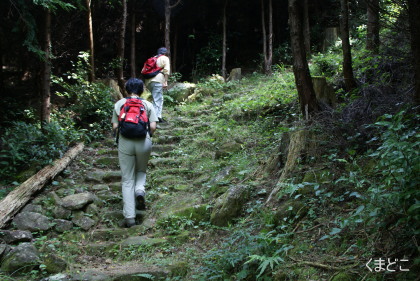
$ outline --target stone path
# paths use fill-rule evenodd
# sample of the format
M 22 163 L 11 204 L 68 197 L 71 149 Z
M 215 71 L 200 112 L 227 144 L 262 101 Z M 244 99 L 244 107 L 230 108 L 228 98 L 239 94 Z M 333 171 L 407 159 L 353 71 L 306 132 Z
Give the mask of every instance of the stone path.
M 148 171 L 146 199 L 148 210 L 136 213 L 138 225 L 128 229 L 123 227 L 122 200 L 116 142 L 112 137 L 104 141 L 88 145 L 66 170 L 48 186 L 20 213 L 21 222 L 16 230 L 16 218 L 9 230 L 19 236 L 22 232 L 29 236 L 25 241 L 36 245 L 48 276 L 44 281 L 63 280 L 82 281 L 107 280 L 160 280 L 174 275 L 188 267 L 180 258 L 179 254 L 191 238 L 190 233 L 178 224 L 183 223 L 197 223 L 203 220 L 208 221 L 210 216 L 202 198 L 193 191 L 203 180 L 203 169 L 196 169 L 194 159 L 183 153 L 180 144 L 181 139 L 192 139 L 199 134 L 205 134 L 206 125 L 194 119 L 179 117 L 173 112 L 168 117 L 169 123 L 159 124 L 153 140 L 153 148 Z M 10 240 L 10 245 L 2 244 L 0 236 L 1 255 L 5 256 L 23 240 Z M 32 224 L 41 217 L 46 222 L 42 227 Z M 171 221 L 171 216 L 182 216 L 189 219 Z M 17 268 L 12 270 L 17 279 L 19 275 L 21 268 Z M 54 256 L 54 261 L 47 263 L 45 257 Z
M 87 185 L 89 192 L 93 192 L 106 203 L 99 208 L 100 221 L 96 226 L 85 233 L 75 234 L 80 235 L 77 239 L 83 246 L 81 250 L 84 254 L 77 257 L 79 263 L 73 265 L 72 280 L 147 280 L 165 278 L 169 276 L 174 265 L 173 254 L 162 253 L 162 248 L 168 247 L 177 237 L 169 237 L 156 232 L 156 222 L 171 214 L 176 214 L 199 204 L 199 200 L 193 196 L 184 196 L 191 184 L 191 180 L 182 176 L 190 173 L 190 168 L 182 166 L 182 158 L 173 156 L 173 151 L 178 148 L 182 131 L 178 126 L 189 127 L 189 123 L 181 118 L 172 118 L 169 123 L 158 125 L 158 129 L 153 139 L 154 144 L 150 161 L 147 179 L 147 198 L 148 210 L 142 212 L 138 211 L 137 218 L 138 225 L 129 229 L 123 228 L 122 201 L 120 190 L 120 174 L 116 147 L 112 139 L 97 148 L 90 148 L 85 155 L 81 156 L 88 166 L 82 182 Z M 185 193 L 181 196 L 184 200 L 183 204 L 170 205 L 165 201 L 173 201 L 174 193 Z M 146 252 L 147 259 L 142 258 L 142 251 Z M 136 253 L 137 257 L 131 257 L 130 251 Z M 74 174 L 74 180 L 78 181 L 79 175 Z

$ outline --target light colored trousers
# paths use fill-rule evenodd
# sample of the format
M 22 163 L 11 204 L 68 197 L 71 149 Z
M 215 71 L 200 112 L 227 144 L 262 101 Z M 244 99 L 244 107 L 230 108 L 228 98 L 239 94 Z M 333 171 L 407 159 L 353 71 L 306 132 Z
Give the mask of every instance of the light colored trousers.
M 123 214 L 126 219 L 131 218 L 135 218 L 136 214 L 136 202 L 135 198 L 137 193 L 138 194 L 145 191 L 146 175 L 147 166 L 152 147 L 152 142 L 149 135 L 143 139 L 128 139 L 120 135 L 118 147 L 118 154 L 122 177 L 123 212 Z
M 147 87 L 150 92 L 151 92 L 153 99 L 153 104 L 158 118 L 162 118 L 163 98 L 163 87 L 162 83 L 156 82 L 150 82 Z

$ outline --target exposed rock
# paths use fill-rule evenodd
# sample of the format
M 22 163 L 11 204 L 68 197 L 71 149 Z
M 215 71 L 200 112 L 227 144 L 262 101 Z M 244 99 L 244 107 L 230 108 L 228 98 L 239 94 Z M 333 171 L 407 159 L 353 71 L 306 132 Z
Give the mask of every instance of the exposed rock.
M 27 230 L 32 232 L 43 231 L 49 230 L 51 226 L 51 222 L 49 218 L 41 214 L 33 212 L 27 212 L 23 213 L 19 213 L 14 219 L 13 222 L 19 230 Z
M 25 206 L 21 211 L 22 213 L 25 212 L 34 212 L 38 213 L 43 214 L 43 210 L 42 206 L 34 204 L 29 204 Z
M 118 157 L 103 157 L 95 161 L 94 165 L 101 167 L 114 168 L 116 169 L 119 168 L 119 161 Z
M 111 171 L 105 172 L 103 177 L 103 181 L 108 182 L 112 182 L 121 180 L 121 171 L 119 170 L 117 171 Z
M 92 193 L 88 192 L 83 192 L 85 193 L 79 193 L 71 195 L 68 196 L 62 199 L 62 206 L 67 209 L 72 210 L 78 210 L 83 208 L 88 204 L 92 203 L 95 199 L 95 197 Z
M 288 200 L 281 204 L 274 213 L 274 224 L 279 225 L 283 223 L 285 218 L 292 218 L 296 222 L 298 221 L 306 215 L 308 211 L 308 206 L 302 202 L 298 200 Z
M 60 257 L 55 254 L 51 253 L 50 253 L 43 259 L 43 263 L 46 267 L 45 268 L 46 271 L 51 274 L 55 274 L 63 271 L 67 269 L 68 265 L 66 261 Z
M 93 191 L 97 191 L 108 190 L 110 189 L 109 185 L 105 184 L 95 184 L 97 185 L 93 185 L 92 188 Z
M 122 241 L 121 245 L 124 246 L 132 246 L 147 245 L 151 246 L 152 245 L 158 245 L 167 242 L 165 239 L 159 238 L 149 238 L 146 236 L 133 236 L 135 237 L 130 237 Z
M 32 233 L 28 231 L 18 230 L 13 231 L 5 230 L 1 230 L 0 233 L 0 237 L 8 244 L 14 244 L 22 242 L 30 242 L 33 238 Z
M 236 68 L 232 69 L 228 78 L 227 79 L 228 83 L 230 81 L 238 81 L 242 79 L 241 70 L 241 68 Z
M 216 175 L 209 183 L 211 185 L 213 185 L 223 180 L 228 176 L 229 176 L 233 168 L 232 166 L 227 166 Z
M 341 272 L 337 274 L 332 278 L 331 277 L 331 281 L 355 281 L 359 279 L 355 274 L 345 272 Z
M 52 275 L 47 277 L 43 279 L 40 280 L 43 281 L 65 281 L 76 280 L 74 279 L 73 279 L 69 276 L 65 274 L 61 273 L 57 273 L 59 274 Z
M 78 212 L 76 213 L 75 213 L 73 218 L 72 221 L 73 223 L 81 228 L 86 231 L 96 224 L 96 221 L 86 216 L 84 212 Z
M 52 222 L 56 225 L 55 226 L 54 229 L 58 232 L 63 233 L 63 232 L 71 230 L 73 227 L 73 223 L 70 221 L 62 219 L 57 219 Z
M 95 170 L 90 172 L 86 175 L 85 180 L 89 182 L 102 183 L 103 181 L 104 175 L 105 177 L 106 172 L 101 170 Z
M 88 206 L 86 209 L 85 213 L 89 215 L 92 215 L 93 216 L 98 214 L 99 212 L 99 207 L 95 204 L 93 203 L 89 205 Z
M 200 222 L 209 221 L 210 217 L 210 212 L 207 204 L 203 204 L 201 205 L 196 205 L 191 207 L 187 207 L 174 213 L 177 216 L 185 217 L 189 219 L 193 220 L 196 222 Z
M 14 273 L 14 274 L 19 273 L 30 272 L 34 267 L 38 266 L 41 262 L 38 251 L 31 243 L 20 243 L 17 247 L 13 249 L 8 253 L 7 253 L 3 259 L 0 269 L 5 272 Z
M 226 226 L 235 218 L 240 215 L 242 208 L 249 198 L 250 194 L 250 187 L 242 185 L 238 185 L 231 188 L 224 194 L 218 198 L 214 207 L 210 220 L 213 225 L 222 226 Z
M 1 260 L 3 256 L 7 254 L 9 251 L 10 253 L 11 247 L 9 245 L 5 244 L 0 244 L 0 260 Z
M 71 216 L 71 211 L 72 210 L 66 209 L 60 205 L 57 206 L 56 205 L 52 211 L 52 216 L 57 219 L 69 219 Z
M 230 142 L 222 145 L 215 153 L 215 159 L 219 159 L 225 157 L 226 157 L 240 150 L 241 150 L 242 147 L 240 143 L 234 142 Z
M 193 93 L 195 88 L 196 88 L 196 84 L 192 83 L 188 83 L 184 82 L 186 83 L 177 83 L 168 90 L 169 94 L 174 97 L 177 101 L 182 101 L 186 99 L 187 99 L 187 97 Z

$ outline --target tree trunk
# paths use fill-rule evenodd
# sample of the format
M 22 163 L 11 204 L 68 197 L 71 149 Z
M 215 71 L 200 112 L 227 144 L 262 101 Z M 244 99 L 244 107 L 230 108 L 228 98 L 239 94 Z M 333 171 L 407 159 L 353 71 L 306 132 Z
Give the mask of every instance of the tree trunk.
M 182 0 L 178 0 L 174 5 L 169 4 L 171 3 L 171 0 L 165 0 L 165 47 L 168 51 L 167 55 L 171 61 L 171 51 L 170 36 L 171 16 L 171 9 L 177 6 L 181 1 Z
M 130 29 L 131 33 L 130 54 L 130 73 L 131 77 L 136 77 L 136 28 L 136 24 L 135 9 L 135 1 L 133 0 L 129 3 L 131 4 L 130 15 Z
M 303 34 L 302 19 L 303 21 L 303 4 L 302 0 L 289 0 L 288 4 L 290 33 L 291 39 L 291 47 L 294 59 L 293 68 L 298 95 L 302 114 L 308 119 L 310 115 L 311 115 L 319 110 L 307 62 Z
M 94 47 L 93 28 L 92 17 L 91 4 L 91 0 L 86 0 L 86 3 L 88 15 L 88 19 L 89 37 L 90 57 L 89 76 L 89 81 L 92 82 L 95 80 L 95 75 L 94 56 Z
M 379 50 L 380 41 L 379 38 L 380 27 L 379 20 L 379 0 L 366 0 L 367 8 L 367 33 L 366 48 L 376 54 L 378 54 Z
M 173 38 L 172 50 L 172 54 L 171 59 L 172 57 L 171 66 L 171 73 L 173 73 L 177 72 L 177 67 L 176 69 L 177 63 L 177 55 L 178 37 L 178 27 L 179 26 L 175 25 L 175 30 Z
M 165 46 L 168 52 L 167 55 L 170 59 L 170 53 L 171 55 L 170 48 L 170 23 L 171 13 L 170 0 L 165 0 Z
M 415 102 L 420 105 L 420 18 L 418 12 L 420 9 L 420 1 L 416 0 L 408 0 L 409 10 L 409 16 L 411 36 L 411 47 L 413 54 L 414 60 L 413 60 L 415 75 L 414 87 L 415 93 Z
M 223 47 L 222 54 L 222 66 L 221 73 L 222 71 L 222 76 L 225 80 L 225 82 L 227 77 L 226 68 L 226 63 L 227 41 L 226 43 L 227 39 L 227 23 L 226 12 L 228 0 L 225 0 L 223 10 L 223 40 L 222 45 L 223 43 L 222 49 Z
M 3 28 L 4 27 L 0 26 L 0 89 L 3 89 L 4 85 L 4 79 L 3 62 L 3 57 L 5 52 L 4 51 L 4 39 L 5 37 L 3 32 Z
M 118 74 L 118 84 L 120 88 L 122 93 L 125 93 L 124 69 L 124 61 L 125 39 L 126 26 L 127 16 L 127 0 L 122 0 L 122 15 L 121 26 L 119 42 L 118 47 L 118 57 L 120 64 L 119 63 Z
M 349 37 L 348 14 L 349 16 L 348 4 L 348 0 L 340 0 L 341 6 L 340 24 L 341 34 L 342 45 L 343 57 L 343 73 L 346 91 L 349 92 L 356 88 L 357 86 L 353 73 L 352 64 L 351 48 L 350 43 Z
M 268 39 L 268 48 L 267 67 L 267 74 L 271 74 L 272 70 L 271 65 L 272 67 L 273 48 L 273 17 L 272 4 L 272 0 L 269 0 L 269 11 L 268 9 L 269 15 L 268 14 L 269 19 L 268 26 L 269 30 Z
M 272 59 L 273 47 L 272 48 L 273 41 L 273 37 L 272 14 L 272 0 L 268 0 L 268 39 L 267 36 L 265 24 L 265 9 L 264 0 L 261 0 L 261 12 L 262 24 L 263 48 L 264 66 L 263 64 L 265 74 L 271 74 Z
M 324 33 L 324 37 L 322 45 L 322 52 L 326 52 L 328 48 L 334 45 L 338 39 L 339 29 L 338 27 L 329 27 L 325 29 Z
M 309 56 L 311 52 L 310 45 L 311 39 L 310 32 L 309 13 L 308 0 L 304 0 L 304 30 L 305 46 L 306 54 Z
M 44 17 L 45 22 L 43 34 L 43 44 L 44 58 L 42 67 L 41 82 L 41 94 L 42 98 L 41 113 L 41 119 L 42 123 L 50 123 L 50 115 L 51 109 L 50 100 L 51 96 L 50 92 L 51 72 L 51 14 L 50 10 L 45 8 L 44 11 L 45 14 Z
M 84 143 L 80 143 L 68 151 L 61 159 L 57 160 L 51 165 L 47 166 L 9 193 L 0 203 L 0 229 L 4 227 L 9 220 L 30 200 L 32 195 L 43 188 L 46 183 L 47 183 L 67 167 L 72 160 L 84 149 Z
M 262 31 L 263 49 L 263 53 L 262 51 L 263 57 L 263 70 L 267 75 L 267 56 L 268 58 L 267 49 L 267 38 L 265 22 L 265 9 L 264 0 L 262 0 L 260 1 L 261 5 L 261 15 Z

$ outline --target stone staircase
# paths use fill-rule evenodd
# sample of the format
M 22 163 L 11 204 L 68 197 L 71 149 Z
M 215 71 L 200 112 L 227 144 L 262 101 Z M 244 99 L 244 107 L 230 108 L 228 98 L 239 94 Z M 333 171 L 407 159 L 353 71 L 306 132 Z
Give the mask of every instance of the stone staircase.
M 184 159 L 178 155 L 174 157 L 173 152 L 178 149 L 183 129 L 178 126 L 186 127 L 190 126 L 189 122 L 180 118 L 169 118 L 170 122 L 163 124 L 159 124 L 153 140 L 153 147 L 147 176 L 146 195 L 148 209 L 144 211 L 137 211 L 137 225 L 129 229 L 123 228 L 122 201 L 120 189 L 120 173 L 118 164 L 117 149 L 113 140 L 109 140 L 97 148 L 89 148 L 94 155 L 88 157 L 89 153 L 80 157 L 93 168 L 87 170 L 81 180 L 87 186 L 89 191 L 95 193 L 105 204 L 99 208 L 99 223 L 93 228 L 85 232 L 67 233 L 68 240 L 79 241 L 77 264 L 73 264 L 70 273 L 72 280 L 156 280 L 168 278 L 177 268 L 175 253 L 165 253 L 165 248 L 171 248 L 175 242 L 179 248 L 179 241 L 188 241 L 188 232 L 172 236 L 168 235 L 157 227 L 157 222 L 170 215 L 187 214 L 189 209 L 191 217 L 200 202 L 200 198 L 191 193 L 191 187 L 196 176 L 192 174 L 190 168 L 183 165 Z M 74 174 L 75 180 L 80 176 Z M 178 202 L 173 205 L 169 202 Z
M 210 216 L 201 196 L 195 191 L 202 181 L 203 171 L 194 168 L 194 159 L 182 152 L 181 139 L 193 139 L 198 130 L 201 135 L 204 131 L 198 119 L 192 119 L 175 116 L 175 112 L 168 112 L 169 123 L 159 124 L 153 140 L 153 147 L 147 176 L 146 193 L 147 211 L 138 211 L 136 219 L 139 225 L 129 228 L 123 228 L 122 200 L 117 148 L 113 138 L 87 146 L 66 170 L 39 194 L 22 212 L 35 212 L 49 220 L 51 227 L 46 231 L 30 231 L 30 238 L 24 242 L 33 243 L 39 251 L 40 263 L 44 265 L 45 276 L 44 281 L 134 280 L 166 280 L 190 268 L 179 255 L 191 239 L 190 232 L 184 229 L 177 231 L 176 220 L 172 226 L 170 217 L 181 216 L 192 222 L 208 221 Z M 24 276 L 25 270 L 18 269 L 11 274 L 18 280 L 26 280 Z M 22 241 L 14 241 L 4 247 L 3 256 L 6 257 L 6 247 L 9 251 Z M 16 229 L 11 225 L 10 232 L 22 231 L 27 232 L 28 228 Z M 68 201 L 68 209 L 62 207 L 64 201 Z M 190 242 L 189 249 L 193 249 L 195 244 Z M 54 257 L 50 262 L 45 257 Z M 74 199 L 78 194 L 80 198 Z

